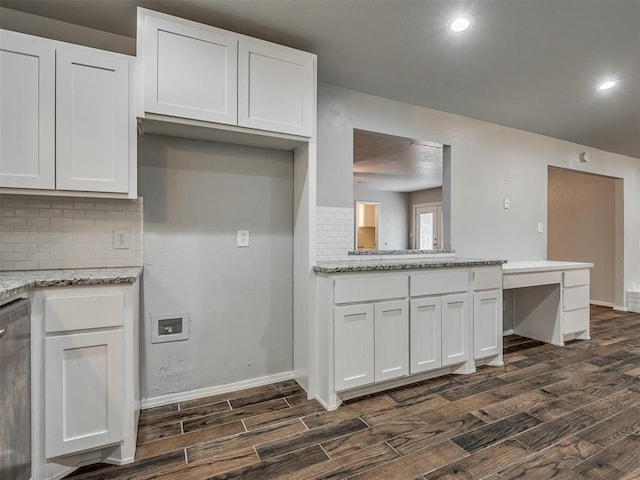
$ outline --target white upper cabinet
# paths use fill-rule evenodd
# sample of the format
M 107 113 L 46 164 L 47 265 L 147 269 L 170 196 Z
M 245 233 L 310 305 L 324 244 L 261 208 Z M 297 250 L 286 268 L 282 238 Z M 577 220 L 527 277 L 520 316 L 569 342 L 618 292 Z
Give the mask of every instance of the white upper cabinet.
M 129 119 L 129 63 L 114 55 L 103 52 L 70 46 L 57 51 L 56 113 L 56 189 L 67 190 L 126 193 L 128 189 Z
M 18 188 L 55 189 L 55 153 L 54 149 L 55 135 L 55 48 L 49 43 L 37 38 L 20 35 L 10 32 L 0 31 L 0 187 Z
M 315 115 L 316 59 L 315 55 L 198 23 L 139 8 L 138 13 L 138 58 L 141 63 L 144 77 L 139 83 L 144 100 L 138 115 L 146 118 L 148 114 L 156 114 L 190 120 L 203 121 L 276 133 L 310 137 L 314 134 Z
M 312 136 L 314 108 L 314 58 L 309 54 L 279 46 L 275 46 L 262 42 L 242 39 L 239 44 L 238 81 L 238 124 L 245 127 L 284 132 L 306 136 Z
M 86 196 L 97 193 L 108 197 L 136 198 L 137 139 L 131 98 L 134 60 L 128 56 L 7 31 L 0 31 L 0 187 L 4 188 L 3 193 L 40 193 L 43 188 L 51 192 L 62 191 L 67 195 Z
M 237 39 L 225 31 L 180 20 L 173 21 L 150 15 L 145 17 L 144 52 L 144 108 L 147 112 L 228 124 L 237 124 Z

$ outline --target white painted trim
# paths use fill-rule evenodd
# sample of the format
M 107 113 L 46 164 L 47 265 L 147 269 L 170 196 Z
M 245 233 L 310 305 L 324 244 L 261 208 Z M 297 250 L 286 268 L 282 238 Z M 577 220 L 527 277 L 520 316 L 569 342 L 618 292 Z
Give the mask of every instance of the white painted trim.
M 248 388 L 294 379 L 293 371 L 288 371 L 277 374 L 246 380 L 224 385 L 205 388 L 183 392 L 173 393 L 151 398 L 141 400 L 141 407 L 143 410 L 158 406 L 162 406 L 174 403 L 202 398 L 208 396 L 232 392 Z
M 611 308 L 615 306 L 615 304 L 610 302 L 606 302 L 594 300 L 590 300 L 590 304 L 593 305 L 606 307 L 610 307 Z
M 503 332 L 503 336 L 507 336 L 512 335 L 514 334 L 514 330 L 512 329 L 507 329 L 509 330 L 504 330 Z
M 614 305 L 613 308 L 614 311 L 626 312 L 629 311 L 625 306 Z

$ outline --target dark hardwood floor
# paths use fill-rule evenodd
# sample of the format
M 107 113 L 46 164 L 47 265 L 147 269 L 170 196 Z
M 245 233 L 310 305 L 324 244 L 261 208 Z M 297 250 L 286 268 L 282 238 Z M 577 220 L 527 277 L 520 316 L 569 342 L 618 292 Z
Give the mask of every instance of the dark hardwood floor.
M 294 381 L 292 381 L 146 410 L 140 416 L 136 462 L 122 467 L 99 465 L 78 470 L 68 478 L 80 479 L 304 479 L 308 478 L 509 480 L 513 479 L 618 480 L 640 479 L 640 314 L 614 312 L 609 308 L 591 307 L 592 341 L 574 341 L 561 348 L 513 336 L 505 337 L 505 367 L 481 367 L 474 375 L 441 377 L 346 403 L 334 412 L 325 412 L 317 402 L 309 401 Z

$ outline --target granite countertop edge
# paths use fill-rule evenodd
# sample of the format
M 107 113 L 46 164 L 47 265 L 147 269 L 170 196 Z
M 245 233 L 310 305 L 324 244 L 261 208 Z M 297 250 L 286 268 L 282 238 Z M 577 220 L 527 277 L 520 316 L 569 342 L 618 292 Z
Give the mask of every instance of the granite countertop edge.
M 453 254 L 455 253 L 455 250 L 449 249 L 439 249 L 435 250 L 354 250 L 346 252 L 350 256 L 374 256 L 381 255 L 379 256 L 390 255 L 430 255 Z
M 361 262 L 346 261 L 326 262 L 319 262 L 313 267 L 313 271 L 317 273 L 337 273 L 362 272 L 404 270 L 415 270 L 445 268 L 451 268 L 501 265 L 507 262 L 506 260 L 484 259 L 458 258 L 430 258 L 428 259 L 415 259 L 411 261 L 399 259 L 381 261 Z
M 125 284 L 135 283 L 141 275 L 143 267 L 123 267 L 101 268 L 45 270 L 11 271 L 0 271 L 0 300 L 29 291 L 34 288 L 67 286 L 92 285 Z

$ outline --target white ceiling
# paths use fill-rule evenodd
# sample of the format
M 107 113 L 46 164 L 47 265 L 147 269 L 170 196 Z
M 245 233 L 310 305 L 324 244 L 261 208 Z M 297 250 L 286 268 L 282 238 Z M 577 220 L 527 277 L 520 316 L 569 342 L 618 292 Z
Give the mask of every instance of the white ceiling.
M 443 145 L 418 139 L 405 138 L 361 130 L 354 130 L 353 146 L 354 150 L 353 161 L 353 176 L 354 186 L 374 191 L 413 192 L 442 186 Z
M 319 81 L 367 93 L 526 130 L 610 151 L 640 158 L 640 0 L 220 0 L 0 0 L 1 6 L 128 36 L 135 36 L 135 5 L 140 5 L 318 54 Z M 465 34 L 452 35 L 445 31 L 445 24 L 451 16 L 462 10 L 475 16 L 475 26 Z M 596 85 L 607 76 L 618 78 L 619 86 L 606 92 L 596 91 Z

